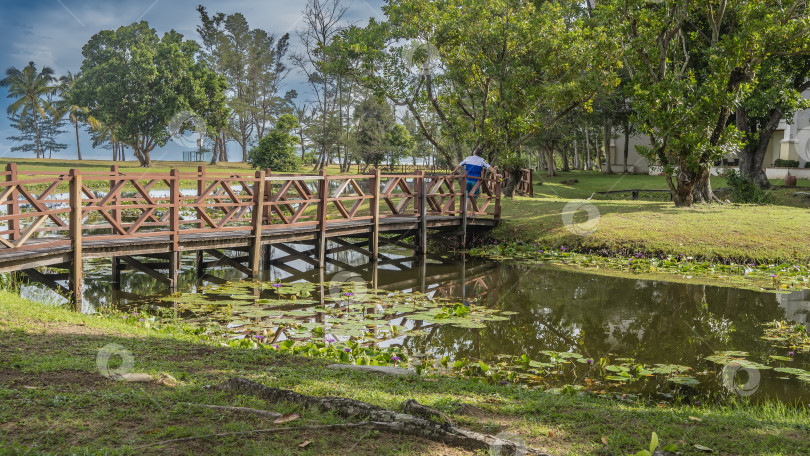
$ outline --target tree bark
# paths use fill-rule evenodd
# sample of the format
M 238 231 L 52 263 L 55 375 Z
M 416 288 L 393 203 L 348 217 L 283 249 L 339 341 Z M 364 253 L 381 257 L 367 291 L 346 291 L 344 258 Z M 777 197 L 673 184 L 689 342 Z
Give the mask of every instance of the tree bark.
M 78 160 L 82 161 L 82 157 L 80 148 L 79 135 L 78 122 L 78 118 L 74 117 L 73 121 L 75 129 L 76 140 L 77 146 L 77 156 Z
M 710 168 L 705 168 L 697 176 L 692 190 L 693 202 L 709 203 L 716 202 L 721 202 L 713 193 L 711 185 L 711 172 Z
M 573 141 L 573 158 L 574 164 L 573 162 L 574 169 L 580 169 L 580 161 L 579 157 L 577 140 L 575 138 Z
M 780 106 L 772 110 L 771 115 L 768 121 L 758 132 L 752 131 L 747 111 L 742 107 L 737 110 L 737 126 L 745 135 L 746 140 L 742 149 L 738 154 L 740 162 L 739 167 L 740 175 L 748 178 L 754 181 L 763 189 L 771 189 L 772 185 L 768 179 L 766 174 L 763 168 L 764 164 L 764 160 L 770 140 L 780 121 L 783 115 L 783 111 Z
M 628 167 L 629 145 L 629 140 L 630 136 L 629 131 L 629 124 L 625 121 L 624 132 L 624 137 L 623 158 L 624 156 L 623 165 L 623 171 L 626 175 L 628 172 Z
M 553 147 L 549 146 L 545 146 L 546 152 L 548 176 L 551 177 L 556 176 L 554 165 Z
M 561 148 L 560 147 L 560 152 L 562 156 L 562 161 L 563 165 L 562 170 L 564 172 L 568 172 L 570 171 L 568 155 L 565 149 Z
M 604 142 L 605 164 L 606 168 L 604 172 L 607 174 L 613 174 L 612 167 L 612 159 L 611 155 L 610 144 L 612 136 L 612 127 L 609 120 L 606 116 L 604 123 Z
M 242 394 L 249 394 L 269 402 L 277 403 L 296 404 L 309 408 L 314 408 L 348 418 L 362 417 L 371 425 L 377 429 L 422 437 L 430 440 L 475 451 L 499 448 L 501 455 L 527 455 L 548 456 L 545 452 L 494 436 L 458 428 L 444 418 L 441 413 L 410 400 L 403 404 L 404 413 L 386 409 L 364 402 L 348 398 L 328 396 L 320 397 L 304 395 L 292 391 L 269 387 L 243 378 L 232 378 L 215 387 L 217 390 Z

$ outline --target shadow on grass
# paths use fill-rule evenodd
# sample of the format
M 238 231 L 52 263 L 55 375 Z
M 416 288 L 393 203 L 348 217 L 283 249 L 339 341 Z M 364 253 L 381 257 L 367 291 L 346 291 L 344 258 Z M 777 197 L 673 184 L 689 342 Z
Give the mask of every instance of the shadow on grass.
M 275 387 L 291 389 L 304 394 L 346 396 L 395 409 L 407 398 L 435 406 L 471 428 L 489 433 L 506 432 L 517 434 L 533 446 L 558 454 L 624 454 L 645 448 L 653 431 L 657 432 L 663 443 L 688 442 L 683 454 L 701 454 L 691 445 L 702 444 L 722 454 L 761 454 L 770 451 L 792 454 L 810 454 L 810 434 L 807 410 L 757 406 L 733 408 L 651 407 L 587 397 L 558 395 L 464 379 L 443 378 L 433 381 L 394 378 L 324 368 L 326 361 L 286 356 L 262 349 L 248 350 L 207 345 L 160 335 L 139 337 L 111 334 L 106 330 L 85 326 L 48 323 L 46 333 L 18 328 L 0 330 L 0 396 L 5 404 L 0 415 L 0 441 L 56 452 L 73 446 L 95 451 L 107 447 L 123 454 L 162 454 L 239 452 L 249 454 L 295 454 L 470 454 L 413 437 L 370 435 L 362 429 L 318 434 L 300 430 L 271 435 L 260 434 L 244 439 L 200 439 L 186 445 L 134 449 L 139 446 L 168 439 L 226 431 L 240 431 L 274 426 L 254 417 L 181 405 L 185 402 L 266 408 L 283 413 L 301 410 L 286 404 L 265 404 L 253 398 L 216 393 L 204 387 L 239 375 Z M 118 382 L 101 377 L 96 362 L 98 350 L 110 343 L 120 344 L 134 356 L 134 372 L 169 373 L 181 382 L 176 387 Z M 306 409 L 301 420 L 289 425 L 338 423 L 344 419 Z M 482 412 L 470 415 L 459 411 L 460 404 L 469 404 Z M 305 449 L 297 446 L 307 440 L 311 442 Z M 608 446 L 600 441 L 605 435 Z

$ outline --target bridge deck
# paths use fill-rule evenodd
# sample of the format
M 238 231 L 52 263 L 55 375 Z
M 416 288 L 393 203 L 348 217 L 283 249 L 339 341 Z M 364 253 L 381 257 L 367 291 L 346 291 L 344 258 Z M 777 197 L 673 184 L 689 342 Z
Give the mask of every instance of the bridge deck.
M 415 250 L 424 252 L 428 231 L 458 233 L 463 243 L 469 228 L 487 229 L 495 226 L 500 218 L 501 183 L 496 179 L 469 177 L 465 174 L 427 175 L 422 171 L 409 174 L 383 174 L 378 170 L 366 175 L 271 175 L 268 170 L 245 175 L 211 174 L 200 166 L 197 172 L 122 174 L 114 165 L 109 172 L 51 172 L 21 173 L 12 162 L 0 176 L 0 272 L 20 270 L 55 287 L 55 283 L 33 268 L 64 263 L 70 270 L 69 291 L 77 303 L 80 299 L 83 258 L 120 257 L 131 267 L 160 276 L 131 256 L 168 254 L 169 281 L 174 287 L 182 251 L 203 251 L 255 277 L 259 274 L 262 245 L 314 241 L 315 264 L 323 268 L 327 255 L 326 240 L 332 238 L 344 248 L 359 250 L 359 246 L 338 238 L 367 237 L 365 253 L 376 262 L 381 233 L 413 233 Z M 218 249 L 247 250 L 237 261 L 224 259 Z M 240 265 L 247 257 L 249 266 Z

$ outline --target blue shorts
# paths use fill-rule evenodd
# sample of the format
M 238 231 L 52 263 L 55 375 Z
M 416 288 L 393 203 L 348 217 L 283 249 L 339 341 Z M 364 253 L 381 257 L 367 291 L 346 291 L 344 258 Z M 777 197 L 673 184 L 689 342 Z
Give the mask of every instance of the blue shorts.
M 466 190 L 468 195 L 470 195 L 472 190 L 479 181 L 479 179 L 469 179 L 469 177 L 466 181 Z M 473 195 L 477 196 L 480 192 L 481 188 L 480 185 L 475 191 Z

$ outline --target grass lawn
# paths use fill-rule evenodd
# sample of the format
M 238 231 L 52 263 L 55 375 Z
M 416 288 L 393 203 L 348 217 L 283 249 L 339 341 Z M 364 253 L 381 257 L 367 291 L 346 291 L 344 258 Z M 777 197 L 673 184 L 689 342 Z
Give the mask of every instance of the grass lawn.
M 570 249 L 605 250 L 632 254 L 636 252 L 679 254 L 710 259 L 743 259 L 792 261 L 809 261 L 810 257 L 807 241 L 810 237 L 810 200 L 794 196 L 794 189 L 777 189 L 773 191 L 776 203 L 772 205 L 749 205 L 729 204 L 696 205 L 692 208 L 675 208 L 666 194 L 641 194 L 641 201 L 631 201 L 629 195 L 594 196 L 590 201 L 583 201 L 597 191 L 642 188 L 666 188 L 665 178 L 657 176 L 609 176 L 598 174 L 575 172 L 552 178 L 535 175 L 544 184 L 535 186 L 535 198 L 503 199 L 503 217 L 507 222 L 496 234 L 502 239 L 514 239 L 536 243 L 549 248 L 566 247 Z M 567 229 L 563 221 L 563 211 L 569 203 L 568 210 L 574 210 L 574 223 L 586 222 L 589 216 L 582 204 L 588 205 L 592 214 L 598 214 L 598 222 L 581 227 L 578 234 Z M 717 188 L 726 185 L 721 178 L 713 178 L 713 187 Z M 799 181 L 799 186 L 810 186 L 810 181 Z M 576 178 L 579 183 L 561 184 Z
M 211 404 L 249 407 L 282 412 L 300 412 L 302 417 L 283 426 L 341 423 L 345 419 L 313 410 L 301 410 L 290 404 L 267 404 L 255 398 L 212 391 L 205 388 L 237 375 L 273 386 L 313 395 L 339 395 L 367 401 L 388 408 L 397 408 L 404 400 L 412 398 L 442 410 L 462 426 L 494 434 L 504 432 L 519 436 L 528 444 L 558 455 L 624 455 L 648 447 L 650 434 L 655 430 L 664 446 L 675 442 L 686 455 L 703 454 L 694 444 L 713 448 L 716 454 L 759 455 L 794 455 L 810 453 L 810 411 L 805 407 L 742 404 L 712 407 L 696 405 L 654 406 L 575 395 L 556 394 L 455 378 L 403 379 L 324 368 L 325 361 L 292 357 L 262 350 L 236 349 L 198 342 L 195 336 L 173 327 L 154 329 L 116 317 L 89 316 L 24 300 L 13 294 L 0 293 L 0 454 L 194 454 L 411 455 L 464 455 L 473 453 L 410 437 L 357 429 L 322 432 L 304 430 L 252 435 L 247 437 L 208 438 L 167 445 L 142 447 L 168 439 L 276 427 L 268 419 L 234 412 L 205 409 L 192 404 Z M 120 344 L 135 356 L 134 372 L 167 373 L 180 380 L 176 385 L 116 382 L 100 375 L 96 366 L 97 350 L 110 343 Z M 304 449 L 298 445 L 311 441 Z

